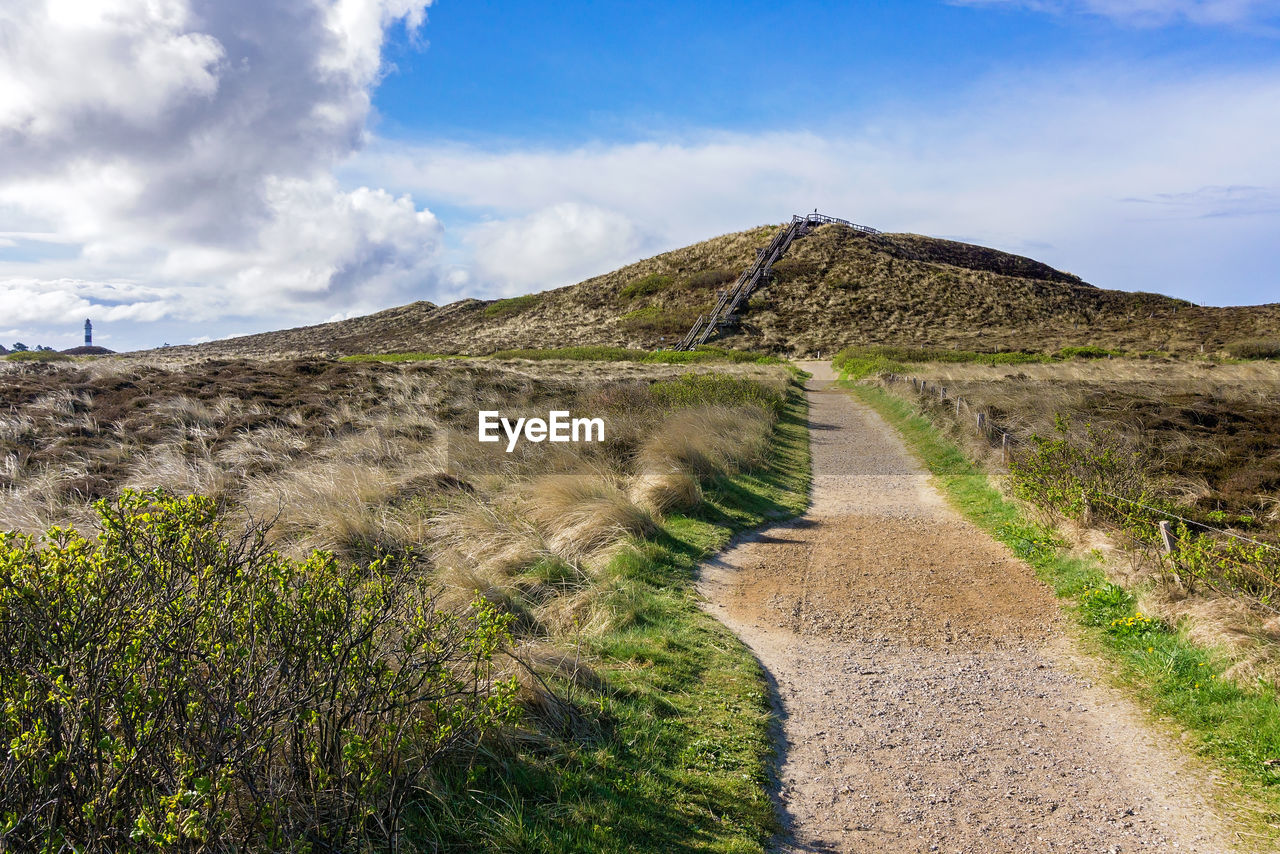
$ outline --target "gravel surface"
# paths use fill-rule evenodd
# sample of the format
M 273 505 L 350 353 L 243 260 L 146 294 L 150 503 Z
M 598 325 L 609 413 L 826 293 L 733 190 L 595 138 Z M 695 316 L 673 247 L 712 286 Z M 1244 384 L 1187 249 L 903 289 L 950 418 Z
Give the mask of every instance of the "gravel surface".
M 1205 796 L 1216 781 L 1144 720 L 1141 712 L 1116 691 L 1085 676 L 1094 664 L 1075 653 L 1053 595 L 1024 564 L 949 507 L 894 431 L 866 406 L 830 386 L 830 366 L 813 364 L 809 395 L 814 474 L 813 503 L 805 517 L 742 542 L 703 568 L 699 585 L 707 606 L 751 647 L 771 677 L 780 722 L 777 800 L 784 830 L 777 848 L 790 852 L 1230 851 L 1230 837 Z

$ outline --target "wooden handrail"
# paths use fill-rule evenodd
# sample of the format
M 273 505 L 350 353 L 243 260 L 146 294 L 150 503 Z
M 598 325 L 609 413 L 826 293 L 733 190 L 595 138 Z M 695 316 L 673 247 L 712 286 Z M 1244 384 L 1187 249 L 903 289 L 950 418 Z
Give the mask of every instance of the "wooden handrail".
M 815 212 L 810 214 L 793 216 L 789 224 L 781 227 L 764 249 L 758 250 L 756 257 L 736 280 L 732 288 L 721 292 L 711 312 L 701 315 L 677 345 L 676 350 L 691 350 L 705 343 L 735 313 L 738 308 L 770 273 L 772 265 L 782 257 L 795 239 L 802 237 L 814 226 L 831 223 L 839 224 L 867 234 L 881 234 L 876 229 Z

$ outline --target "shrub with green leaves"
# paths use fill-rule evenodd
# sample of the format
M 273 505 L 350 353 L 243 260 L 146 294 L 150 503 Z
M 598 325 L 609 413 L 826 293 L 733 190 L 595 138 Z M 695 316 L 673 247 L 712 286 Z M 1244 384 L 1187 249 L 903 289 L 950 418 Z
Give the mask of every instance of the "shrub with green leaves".
M 1103 524 L 1121 532 L 1125 539 L 1145 551 L 1188 587 L 1200 584 L 1236 595 L 1249 597 L 1269 606 L 1280 600 L 1280 547 L 1247 539 L 1215 534 L 1212 522 L 1223 523 L 1213 512 L 1200 514 L 1204 522 L 1184 518 L 1196 510 L 1178 506 L 1154 490 L 1147 475 L 1148 461 L 1115 434 L 1086 425 L 1085 431 L 1072 433 L 1067 422 L 1059 416 L 1055 437 L 1031 436 L 1031 446 L 1014 452 L 1009 468 L 1014 494 L 1036 506 L 1077 520 Z M 1172 550 L 1167 552 L 1158 528 L 1161 521 L 1170 523 Z
M 390 847 L 405 828 L 406 816 L 421 800 L 433 768 L 450 748 L 498 726 L 513 714 L 514 683 L 494 680 L 492 656 L 509 642 L 508 619 L 481 602 L 462 617 L 436 610 L 432 590 L 417 576 L 382 560 L 367 566 L 343 565 L 327 552 L 292 561 L 267 548 L 262 525 L 234 534 L 213 500 L 127 491 L 117 502 L 96 504 L 101 531 L 94 540 L 58 527 L 38 539 L 13 533 L 0 534 L 0 740 L 7 752 L 0 766 L 0 850 L 117 850 L 338 851 Z

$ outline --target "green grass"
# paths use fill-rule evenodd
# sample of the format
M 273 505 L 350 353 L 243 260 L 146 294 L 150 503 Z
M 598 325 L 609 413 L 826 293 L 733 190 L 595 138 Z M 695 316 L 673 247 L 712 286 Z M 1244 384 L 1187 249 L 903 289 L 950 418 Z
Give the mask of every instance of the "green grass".
M 4 356 L 7 361 L 26 362 L 54 362 L 73 361 L 73 356 L 54 351 L 41 351 L 30 350 L 13 352 Z
M 542 294 L 530 294 L 521 296 L 497 300 L 485 306 L 482 312 L 483 316 L 489 318 L 498 318 L 517 314 L 532 308 L 538 304 L 542 298 Z
M 706 488 L 704 504 L 693 515 L 670 517 L 653 537 L 633 540 L 607 568 L 616 580 L 611 605 L 623 618 L 621 627 L 586 644 L 593 666 L 608 687 L 596 693 L 578 689 L 578 707 L 588 733 L 550 743 L 534 742 L 520 750 L 497 749 L 440 790 L 440 807 L 429 831 L 447 845 L 471 851 L 577 852 L 763 852 L 776 824 L 767 789 L 773 747 L 770 735 L 771 712 L 764 675 L 750 652 L 721 624 L 698 608 L 693 583 L 697 563 L 725 546 L 734 533 L 799 514 L 807 505 L 810 464 L 805 398 L 794 388 L 777 426 L 771 460 L 763 469 L 722 479 Z
M 1067 611 L 1075 616 L 1087 643 L 1113 663 L 1117 679 L 1131 690 L 1157 716 L 1173 722 L 1190 733 L 1196 752 L 1226 769 L 1266 806 L 1267 815 L 1253 819 L 1274 824 L 1280 819 L 1280 770 L 1265 763 L 1280 758 L 1280 708 L 1273 685 L 1242 686 L 1222 678 L 1226 657 L 1193 643 L 1179 627 L 1167 626 L 1138 614 L 1132 593 L 1109 583 L 1097 558 L 1072 556 L 1054 529 L 1028 519 L 1018 505 L 1003 498 L 983 473 L 908 402 L 878 387 L 846 383 L 856 394 L 889 421 L 923 460 L 953 504 L 968 517 L 1030 564 L 1063 601 Z M 1260 828 L 1275 836 L 1275 829 Z

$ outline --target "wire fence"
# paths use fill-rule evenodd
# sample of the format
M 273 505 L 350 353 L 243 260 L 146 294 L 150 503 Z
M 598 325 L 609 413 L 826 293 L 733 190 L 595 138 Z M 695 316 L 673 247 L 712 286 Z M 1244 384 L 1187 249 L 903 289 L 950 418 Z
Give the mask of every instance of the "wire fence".
M 1138 495 L 1121 495 L 1077 478 L 1071 488 L 1077 493 L 1066 499 L 1062 488 L 1037 492 L 1034 478 L 1028 475 L 1026 463 L 1043 454 L 1050 443 L 1033 435 L 1026 438 L 997 423 L 988 410 L 974 405 L 945 386 L 916 377 L 887 373 L 880 376 L 888 384 L 909 383 L 921 400 L 931 402 L 953 418 L 962 429 L 971 429 L 990 447 L 999 448 L 1002 462 L 1014 480 L 1015 492 L 1042 509 L 1077 519 L 1085 524 L 1105 526 L 1189 589 L 1202 585 L 1226 595 L 1244 599 L 1280 615 L 1280 546 L 1191 518 L 1168 507 L 1158 507 L 1159 501 L 1144 491 Z M 1069 482 L 1072 475 L 1060 472 Z

